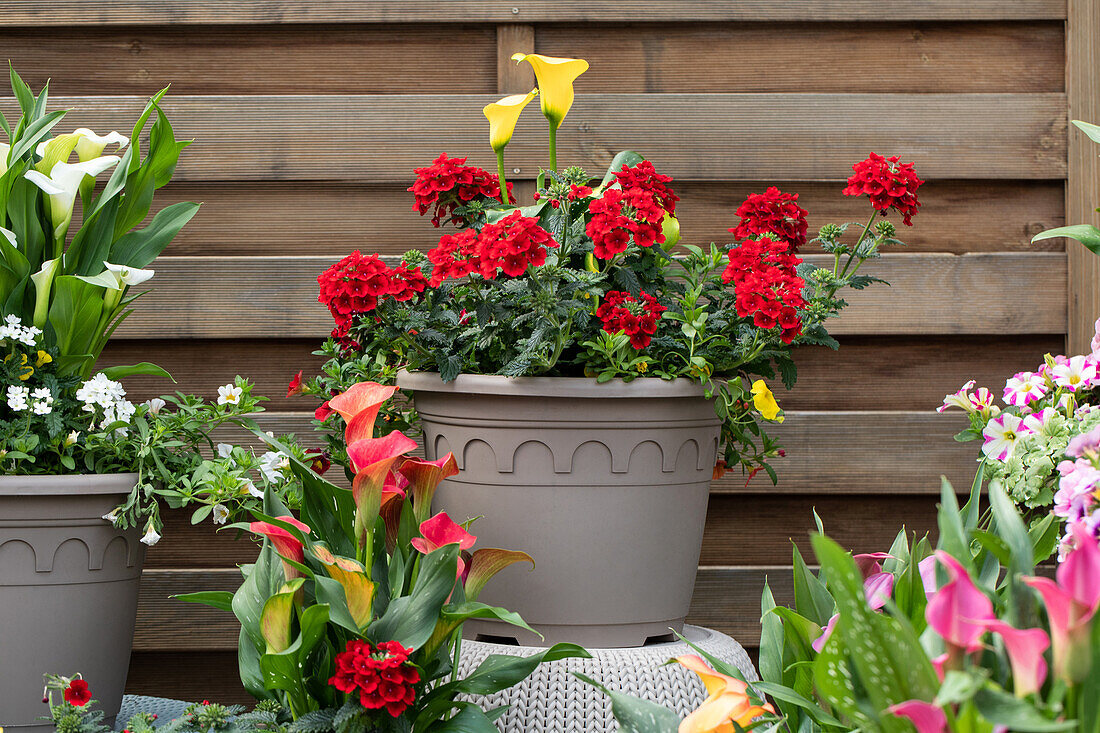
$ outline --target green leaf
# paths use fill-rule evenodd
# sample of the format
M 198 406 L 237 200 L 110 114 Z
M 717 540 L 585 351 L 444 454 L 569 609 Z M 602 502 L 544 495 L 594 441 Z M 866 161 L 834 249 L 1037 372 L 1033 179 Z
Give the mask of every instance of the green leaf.
M 26 118 L 30 119 L 33 115 L 35 104 L 35 98 L 32 91 L 15 70 L 9 59 L 9 77 L 11 89 L 19 104 L 22 113 Z
M 1095 254 L 1100 254 L 1100 229 L 1090 224 L 1079 224 L 1049 229 L 1037 234 L 1031 239 L 1032 243 L 1045 240 L 1062 237 L 1073 239 L 1079 242 Z
M 438 620 L 443 606 L 455 587 L 457 572 L 458 544 L 449 544 L 430 553 L 421 560 L 419 576 L 410 594 L 392 600 L 382 617 L 374 621 L 367 630 L 369 638 L 377 640 L 396 640 L 404 646 L 419 649 L 430 638 Z
M 61 356 L 58 360 L 58 368 L 65 374 L 80 373 L 87 364 L 84 355 L 93 354 L 93 346 L 100 332 L 100 320 L 103 308 L 103 289 L 85 282 L 74 276 L 60 276 L 54 279 L 51 303 L 48 314 L 48 320 L 54 331 Z
M 131 376 L 155 376 L 165 378 L 175 382 L 174 378 L 164 369 L 156 365 L 149 362 L 142 362 L 132 365 L 122 365 L 110 367 L 101 370 L 109 379 L 117 380 Z
M 644 157 L 636 152 L 629 150 L 624 150 L 615 155 L 608 168 L 600 184 L 601 187 L 615 179 L 615 174 L 625 168 L 632 167 L 644 161 Z
M 146 267 L 156 259 L 182 228 L 198 212 L 199 204 L 191 202 L 181 202 L 167 206 L 157 213 L 146 228 L 125 234 L 111 246 L 109 260 L 113 264 L 141 268 Z
M 264 605 L 269 597 L 279 591 L 284 581 L 284 573 L 278 557 L 269 541 L 265 539 L 256 561 L 242 584 L 233 596 L 232 609 L 256 649 L 261 650 L 267 647 L 260 629 L 260 623 Z
M 1077 728 L 1077 722 L 1072 720 L 1059 722 L 1045 718 L 1032 703 L 1020 699 L 991 684 L 974 693 L 973 702 L 980 715 L 993 724 L 1006 726 L 1011 731 L 1042 733 L 1050 731 L 1072 730 Z
M 771 611 L 777 607 L 773 595 L 766 579 L 761 600 L 761 636 L 759 654 L 759 663 L 761 676 L 764 680 L 779 683 L 783 682 L 784 633 L 781 619 Z
M 33 151 L 39 142 L 43 140 L 65 115 L 65 111 L 59 110 L 28 123 L 19 140 L 14 144 L 9 152 L 9 161 L 15 161 Z
M 811 620 L 820 627 L 824 627 L 834 612 L 835 603 L 824 583 L 814 575 L 805 562 L 797 546 L 792 543 L 793 549 L 793 563 L 795 608 L 803 616 Z
M 569 643 L 558 643 L 533 655 L 525 657 L 493 654 L 489 656 L 463 679 L 453 683 L 455 693 L 478 695 L 490 695 L 513 686 L 530 675 L 540 664 L 566 658 L 591 658 L 591 654 L 581 646 Z
M 593 679 L 583 674 L 574 672 L 574 676 L 600 690 L 611 699 L 613 715 L 620 725 L 620 730 L 624 733 L 676 733 L 680 722 L 679 717 L 671 710 L 659 704 L 608 689 Z
M 206 605 L 226 611 L 232 612 L 232 605 L 233 593 L 229 591 L 202 591 L 185 594 L 170 596 L 175 599 L 190 603 L 196 603 Z
M 461 706 L 461 710 L 450 719 L 438 721 L 428 727 L 425 733 L 499 733 L 491 717 L 474 704 L 467 703 Z
M 938 547 L 959 560 L 961 564 L 969 570 L 973 571 L 972 555 L 970 550 L 969 541 L 963 522 L 956 495 L 952 486 L 946 477 L 941 477 L 941 500 L 938 512 L 938 524 L 940 535 Z

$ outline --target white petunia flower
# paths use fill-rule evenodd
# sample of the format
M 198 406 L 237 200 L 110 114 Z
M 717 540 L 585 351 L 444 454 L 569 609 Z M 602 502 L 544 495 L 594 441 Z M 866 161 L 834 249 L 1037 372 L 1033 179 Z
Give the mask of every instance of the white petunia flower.
M 217 455 L 221 458 L 229 458 L 232 454 L 234 447 L 232 444 L 224 443 L 218 443 L 216 446 Z
M 69 447 L 76 444 L 80 435 L 79 431 L 74 430 L 66 437 L 64 443 L 65 447 Z
M 8 408 L 16 412 L 21 412 L 28 409 L 29 388 L 22 386 L 12 385 L 7 387 L 6 395 Z
M 148 546 L 153 546 L 161 539 L 161 535 L 155 531 L 155 530 L 152 526 L 148 526 L 144 535 L 140 541 Z
M 257 488 L 251 480 L 245 479 L 241 482 L 241 487 L 246 489 L 251 496 L 262 499 L 264 496 L 264 492 Z
M 290 464 L 288 456 L 281 452 L 273 452 L 269 451 L 259 458 L 259 470 L 268 482 L 276 482 L 282 479 L 282 471 L 288 469 Z
M 120 510 L 119 508 L 115 508 L 109 513 L 102 516 L 102 519 L 110 522 L 116 525 L 119 517 Z
M 223 505 L 219 503 L 214 505 L 212 513 L 213 522 L 216 524 L 226 524 L 230 514 L 228 509 Z
M 149 414 L 155 415 L 159 414 L 159 412 L 166 404 L 165 400 L 158 398 L 153 398 L 143 403 L 142 404 L 148 408 Z
M 232 384 L 228 384 L 218 388 L 218 396 L 217 405 L 224 405 L 229 404 L 234 405 L 238 404 L 243 393 L 243 389 Z

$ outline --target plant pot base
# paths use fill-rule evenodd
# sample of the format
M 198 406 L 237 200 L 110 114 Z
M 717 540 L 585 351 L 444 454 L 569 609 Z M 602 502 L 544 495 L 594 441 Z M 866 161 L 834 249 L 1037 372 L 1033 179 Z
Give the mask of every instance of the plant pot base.
M 511 625 L 493 621 L 477 620 L 467 621 L 463 627 L 463 638 L 479 642 L 507 645 L 539 647 L 562 643 L 573 643 L 586 647 L 601 647 L 612 648 L 645 646 L 675 640 L 675 633 L 681 632 L 684 626 L 684 617 L 661 622 L 650 622 L 630 624 L 594 625 L 561 625 L 537 624 L 536 628 L 542 637 Z

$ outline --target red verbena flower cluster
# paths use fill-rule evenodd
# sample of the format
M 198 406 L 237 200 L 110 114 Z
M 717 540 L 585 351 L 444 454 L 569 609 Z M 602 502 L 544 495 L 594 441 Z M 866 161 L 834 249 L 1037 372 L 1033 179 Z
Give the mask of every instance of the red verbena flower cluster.
M 855 174 L 848 179 L 844 194 L 850 196 L 868 195 L 874 209 L 885 212 L 892 208 L 902 214 L 904 225 L 911 226 L 911 217 L 917 213 L 920 206 L 916 191 L 924 181 L 916 176 L 913 163 L 901 164 L 897 155 L 887 158 L 872 152 L 868 158 L 852 166 Z
M 413 650 L 404 648 L 396 641 L 383 642 L 373 646 L 364 640 L 350 640 L 346 646 L 346 650 L 335 657 L 335 675 L 329 679 L 329 684 L 344 693 L 359 693 L 359 700 L 363 707 L 369 709 L 385 709 L 395 718 L 401 715 L 415 699 L 414 685 L 420 681 L 420 675 L 417 669 L 406 661 Z
M 674 213 L 676 203 L 679 199 L 666 184 L 672 181 L 671 177 L 657 173 L 650 162 L 644 161 L 633 167 L 624 169 L 615 174 L 620 188 L 610 188 L 588 205 L 593 216 L 586 226 L 586 232 L 593 241 L 595 257 L 608 259 L 626 250 L 631 238 L 639 247 L 648 247 L 665 242 L 662 225 L 666 213 Z
M 650 344 L 652 336 L 656 332 L 660 316 L 667 308 L 657 302 L 655 297 L 644 292 L 640 293 L 641 301 L 625 291 L 609 291 L 605 296 L 602 304 L 598 307 L 596 314 L 603 324 L 603 330 L 609 333 L 623 332 L 629 336 L 631 345 L 639 351 Z
M 381 298 L 390 297 L 399 301 L 409 300 L 426 289 L 428 281 L 417 267 L 410 268 L 404 263 L 391 270 L 377 255 L 363 255 L 357 250 L 326 269 L 318 278 L 320 288 L 318 300 L 327 306 L 336 323 L 332 336 L 345 341 L 354 317 L 374 310 Z
M 479 231 L 469 229 L 441 237 L 439 245 L 426 254 L 433 267 L 430 285 L 436 287 L 447 278 L 462 278 L 476 271 L 487 279 L 495 279 L 500 271 L 511 277 L 519 277 L 531 266 L 538 267 L 545 263 L 548 249 L 559 247 L 551 234 L 540 226 L 536 217 L 525 217 L 517 210 L 497 222 L 487 224 Z
M 802 293 L 805 281 L 796 274 L 796 268 L 803 260 L 789 252 L 788 243 L 762 238 L 747 240 L 733 247 L 728 253 L 729 263 L 722 276 L 723 282 L 734 282 L 736 313 L 743 318 L 752 317 L 756 327 L 768 329 L 778 326 L 782 329 L 781 340 L 789 345 L 802 331 L 802 324 L 797 311 L 806 305 Z
M 786 194 L 776 187 L 771 186 L 762 194 L 751 193 L 735 212 L 740 218 L 740 223 L 729 230 L 738 241 L 757 237 L 762 234 L 773 234 L 788 243 L 791 253 L 796 253 L 806 243 L 808 226 L 807 221 L 807 212 L 798 205 L 798 194 Z
M 431 222 L 438 228 L 445 219 L 457 226 L 464 226 L 468 223 L 460 216 L 454 214 L 455 209 L 476 200 L 501 200 L 499 183 L 497 176 L 479 167 L 465 165 L 466 158 L 449 158 L 443 152 L 431 166 L 415 169 L 417 180 L 407 190 L 414 194 L 415 202 L 413 209 L 423 216 L 434 207 Z M 508 182 L 508 193 L 511 200 L 512 185 Z

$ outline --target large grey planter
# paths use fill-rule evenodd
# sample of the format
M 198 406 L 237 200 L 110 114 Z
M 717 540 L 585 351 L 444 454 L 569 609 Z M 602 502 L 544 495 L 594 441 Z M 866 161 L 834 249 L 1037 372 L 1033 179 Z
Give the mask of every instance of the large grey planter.
M 448 384 L 432 373 L 401 373 L 396 381 L 401 388 L 413 391 L 429 460 L 453 451 L 461 473 L 440 486 L 434 506 L 458 521 L 481 516 L 472 527 L 478 546 L 525 550 L 534 557 L 537 566 L 515 565 L 502 572 L 486 588 L 479 600 L 520 613 L 545 639 L 497 622 L 477 620 L 464 624 L 464 635 L 497 642 L 503 637 L 528 646 L 570 641 L 593 647 L 638 646 L 682 628 L 692 595 L 721 423 L 699 386 L 686 380 L 667 382 L 653 378 L 601 384 L 589 379 L 463 375 Z
M 123 501 L 136 482 L 136 474 L 29 476 L 0 476 L 0 724 L 10 733 L 45 733 L 54 727 L 38 719 L 49 712 L 42 702 L 44 673 L 73 674 L 82 673 L 109 720 L 118 713 L 125 685 L 135 624 L 138 590 L 145 547 L 140 542 L 140 530 L 118 530 L 101 517 Z

